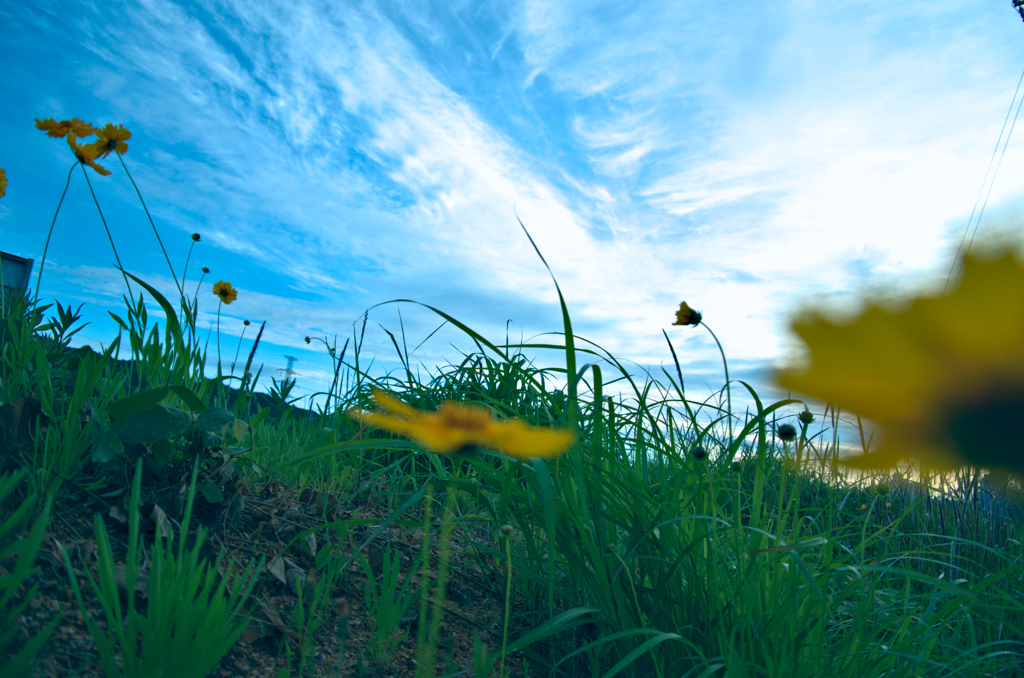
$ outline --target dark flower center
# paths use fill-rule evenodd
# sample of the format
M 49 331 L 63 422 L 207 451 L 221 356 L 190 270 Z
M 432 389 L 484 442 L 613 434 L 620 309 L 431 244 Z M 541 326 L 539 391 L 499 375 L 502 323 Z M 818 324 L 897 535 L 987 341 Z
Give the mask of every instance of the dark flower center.
M 962 456 L 977 465 L 987 467 L 1012 467 L 1019 465 L 1024 449 L 1024 428 L 1019 424 L 1024 417 L 1024 391 L 1019 384 L 1013 387 L 995 390 L 985 397 L 950 408 L 945 420 L 947 434 Z

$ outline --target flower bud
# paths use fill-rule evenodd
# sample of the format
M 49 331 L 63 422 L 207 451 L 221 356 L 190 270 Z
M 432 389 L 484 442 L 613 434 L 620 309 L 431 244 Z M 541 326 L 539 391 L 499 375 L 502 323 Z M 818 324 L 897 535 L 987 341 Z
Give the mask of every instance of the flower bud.
M 777 431 L 778 437 L 784 441 L 791 441 L 795 439 L 797 434 L 795 427 L 789 424 L 783 424 L 778 427 Z
M 702 320 L 702 314 L 690 308 L 684 300 L 680 305 L 679 309 L 676 313 L 676 321 L 672 324 L 682 326 L 691 325 L 696 326 L 700 324 Z

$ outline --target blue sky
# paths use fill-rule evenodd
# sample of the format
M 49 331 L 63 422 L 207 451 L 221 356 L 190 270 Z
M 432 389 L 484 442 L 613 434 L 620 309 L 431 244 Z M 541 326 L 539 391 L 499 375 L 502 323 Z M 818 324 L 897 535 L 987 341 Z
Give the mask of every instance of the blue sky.
M 194 291 L 200 266 L 212 269 L 199 292 L 201 329 L 217 318 L 212 283 L 225 279 L 240 291 L 237 302 L 220 310 L 222 358 L 231 362 L 244 318 L 253 322 L 242 346 L 243 360 L 260 321 L 268 324 L 256 358 L 270 377 L 294 355 L 298 396 L 327 388 L 332 366 L 321 343 L 305 344 L 305 335 L 343 342 L 367 308 L 391 299 L 411 299 L 444 310 L 497 343 L 562 329 L 555 286 L 516 221 L 517 212 L 550 264 L 566 297 L 576 332 L 642 373 L 672 364 L 661 330 L 674 341 L 690 395 L 701 399 L 724 384 L 719 351 L 704 328 L 670 326 L 681 299 L 700 310 L 725 347 L 732 378 L 748 380 L 772 401 L 768 370 L 795 350 L 787 319 L 806 303 L 850 311 L 862 293 L 890 299 L 942 282 L 966 227 L 1024 64 L 1024 25 L 1009 1 L 639 3 L 559 2 L 132 2 L 74 3 L 41 1 L 0 5 L 0 92 L 1 163 L 10 183 L 0 206 L 0 249 L 38 261 L 72 159 L 65 144 L 36 130 L 32 119 L 80 117 L 95 124 L 120 123 L 133 131 L 125 160 L 145 198 L 179 276 L 195 231 L 203 236 L 191 255 L 186 289 Z M 124 285 L 81 173 L 76 171 L 57 222 L 42 281 L 41 297 L 86 307 L 81 341 L 99 347 L 117 334 L 107 311 L 123 312 Z M 377 376 L 399 365 L 385 329 L 404 334 L 423 378 L 475 348 L 459 331 L 446 327 L 420 345 L 443 321 L 415 304 L 389 304 L 370 310 L 363 355 Z M 90 176 L 126 268 L 171 295 L 169 270 L 132 187 L 114 158 L 107 159 L 112 177 Z M 978 236 L 1018 231 L 1024 211 L 1024 151 L 1017 135 L 1006 149 Z M 537 366 L 565 366 L 557 352 L 538 352 Z

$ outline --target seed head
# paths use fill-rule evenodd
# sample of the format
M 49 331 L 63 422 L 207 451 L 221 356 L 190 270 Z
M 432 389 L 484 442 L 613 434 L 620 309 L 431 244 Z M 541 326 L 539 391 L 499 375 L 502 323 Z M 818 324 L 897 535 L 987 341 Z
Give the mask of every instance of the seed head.
M 778 427 L 777 431 L 778 437 L 784 441 L 791 441 L 795 439 L 797 434 L 795 427 L 789 424 L 783 424 Z

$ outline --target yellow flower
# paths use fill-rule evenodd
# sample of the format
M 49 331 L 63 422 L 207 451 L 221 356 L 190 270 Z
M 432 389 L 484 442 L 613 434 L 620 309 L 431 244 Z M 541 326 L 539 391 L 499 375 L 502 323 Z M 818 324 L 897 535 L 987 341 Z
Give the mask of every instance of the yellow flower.
M 101 157 L 106 157 L 111 151 L 120 154 L 127 152 L 128 146 L 124 142 L 131 138 L 131 132 L 119 124 L 116 128 L 113 124 L 108 123 L 100 130 L 96 131 L 97 140 L 95 144 L 101 151 Z
M 7 182 L 6 174 L 3 168 L 0 168 L 0 197 L 3 197 L 6 193 Z
M 680 305 L 679 309 L 676 313 L 676 321 L 672 324 L 680 326 L 691 325 L 698 326 L 702 320 L 702 314 L 690 308 L 684 300 Z
M 1024 457 L 1018 422 L 1024 411 L 1024 266 L 1012 253 L 993 259 L 966 256 L 962 283 L 952 293 L 935 297 L 918 297 L 905 311 L 895 312 L 872 306 L 850 324 L 839 325 L 816 315 L 796 320 L 791 326 L 810 349 L 811 363 L 806 371 L 785 371 L 775 375 L 779 386 L 824 400 L 877 423 L 881 439 L 881 450 L 841 462 L 845 465 L 860 468 L 891 468 L 906 457 L 916 458 L 929 468 L 953 469 L 970 463 L 987 469 L 1001 469 L 1024 477 Z
M 220 298 L 223 303 L 229 305 L 237 299 L 237 291 L 228 283 L 224 281 L 218 281 L 213 288 L 213 293 Z
M 67 133 L 78 137 L 88 137 L 99 130 L 88 123 L 83 122 L 80 118 L 74 118 L 57 122 L 52 118 L 48 118 L 41 121 L 35 118 L 36 129 L 47 131 L 47 135 L 54 138 L 63 138 Z
M 443 402 L 437 412 L 429 413 L 419 411 L 378 389 L 374 389 L 371 399 L 379 409 L 375 411 L 350 410 L 348 415 L 367 424 L 407 436 L 425 448 L 438 453 L 458 452 L 471 444 L 491 448 L 518 459 L 539 458 L 553 458 L 565 452 L 575 441 L 575 435 L 569 431 L 531 426 L 519 420 L 496 420 L 487 408 L 462 405 L 449 401 Z
M 93 161 L 99 153 L 99 149 L 93 144 L 78 145 L 74 135 L 70 134 L 67 137 L 67 142 L 78 160 L 78 161 L 91 167 L 101 175 L 107 176 L 112 173 Z

